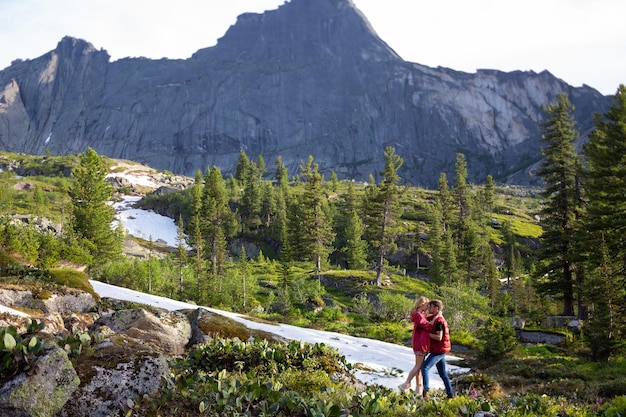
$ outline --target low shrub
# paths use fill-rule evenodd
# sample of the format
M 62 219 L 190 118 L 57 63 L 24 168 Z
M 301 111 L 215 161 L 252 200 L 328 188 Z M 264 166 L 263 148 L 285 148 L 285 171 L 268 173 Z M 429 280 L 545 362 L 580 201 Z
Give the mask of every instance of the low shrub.
M 83 272 L 67 268 L 61 268 L 57 269 L 51 269 L 49 272 L 51 278 L 55 283 L 87 292 L 93 296 L 97 300 L 99 300 L 99 296 L 94 290 L 91 284 L 90 285 L 88 275 Z
M 410 331 L 405 324 L 394 322 L 385 322 L 381 323 L 373 324 L 369 327 L 367 337 L 373 339 L 380 340 L 391 343 L 402 344 L 405 339 L 410 336 Z

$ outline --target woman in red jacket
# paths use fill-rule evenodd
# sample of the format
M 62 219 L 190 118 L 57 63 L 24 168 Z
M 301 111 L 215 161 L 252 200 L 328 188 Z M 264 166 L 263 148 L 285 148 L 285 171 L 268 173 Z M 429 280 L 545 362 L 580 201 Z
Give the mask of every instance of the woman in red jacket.
M 451 349 L 451 344 L 448 325 L 443 315 L 443 302 L 440 300 L 432 300 L 429 304 L 429 312 L 432 316 L 434 330 L 430 335 L 432 340 L 430 354 L 422 366 L 423 384 L 424 382 L 423 395 L 423 399 L 429 399 L 429 371 L 435 365 L 439 375 L 444 384 L 448 398 L 454 398 L 454 393 L 453 388 L 447 372 L 445 356 Z
M 414 324 L 412 336 L 412 346 L 415 356 L 415 364 L 409 373 L 405 382 L 397 386 L 401 390 L 405 390 L 410 388 L 412 379 L 416 377 L 416 394 L 422 396 L 422 377 L 421 368 L 424 361 L 425 357 L 430 351 L 430 332 L 433 328 L 433 324 L 427 320 L 425 313 L 429 306 L 429 299 L 420 295 L 416 300 L 414 305 L 414 309 L 411 313 L 411 320 Z

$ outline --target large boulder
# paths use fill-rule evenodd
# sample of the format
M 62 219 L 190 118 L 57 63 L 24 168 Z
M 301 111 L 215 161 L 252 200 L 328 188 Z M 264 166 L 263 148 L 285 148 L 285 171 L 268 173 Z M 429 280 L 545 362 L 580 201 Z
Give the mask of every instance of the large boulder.
M 91 294 L 81 291 L 68 289 L 66 293 L 52 293 L 48 294 L 43 291 L 34 291 L 30 289 L 10 288 L 0 288 L 0 304 L 8 306 L 17 306 L 36 310 L 40 310 L 45 313 L 50 313 L 69 314 L 75 312 L 85 312 L 94 308 L 97 302 Z
M 184 311 L 189 320 L 192 330 L 192 335 L 189 341 L 188 347 L 202 343 L 212 338 L 218 337 L 227 338 L 237 338 L 244 341 L 255 339 L 261 339 L 278 342 L 286 342 L 288 340 L 277 335 L 257 329 L 251 329 L 231 318 L 220 315 L 203 308 L 193 310 L 188 310 Z
M 137 339 L 150 346 L 159 352 L 173 356 L 183 354 L 191 336 L 191 326 L 186 316 L 180 312 L 155 309 L 151 312 L 139 308 L 118 311 L 100 318 L 93 325 L 94 330 L 101 326 L 106 326 L 116 333 L 124 334 L 130 337 Z
M 59 411 L 78 387 L 80 382 L 76 372 L 65 351 L 59 348 L 53 348 L 38 358 L 29 372 L 23 372 L 0 388 L 0 416 L 38 416 L 42 417 L 53 416 Z
M 114 335 L 94 347 L 94 353 L 81 359 L 76 365 L 76 370 L 81 380 L 80 386 L 57 415 L 59 417 L 73 417 L 77 416 L 106 417 L 119 414 L 121 410 L 125 410 L 129 401 L 156 393 L 162 387 L 163 381 L 169 381 L 170 377 L 166 357 L 149 346 L 135 339 L 122 335 Z

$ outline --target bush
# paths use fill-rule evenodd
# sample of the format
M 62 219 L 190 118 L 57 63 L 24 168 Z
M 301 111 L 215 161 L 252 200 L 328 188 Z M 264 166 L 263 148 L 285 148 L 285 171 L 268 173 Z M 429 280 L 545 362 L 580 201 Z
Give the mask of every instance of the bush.
M 408 336 L 410 337 L 410 333 L 405 324 L 394 322 L 385 322 L 387 323 L 374 324 L 370 327 L 367 336 L 369 338 L 380 340 L 391 343 L 402 344 L 403 340 Z
M 484 359 L 502 359 L 508 353 L 512 351 L 517 345 L 514 329 L 506 320 L 502 321 L 497 321 L 491 318 L 478 330 L 478 336 L 480 341 L 479 352 L 480 356 Z
M 53 281 L 60 285 L 64 285 L 68 287 L 78 289 L 89 293 L 97 300 L 99 300 L 99 296 L 95 292 L 88 280 L 90 278 L 83 272 L 67 268 L 62 268 L 58 269 L 53 269 L 49 271 L 51 277 Z
M 611 403 L 606 405 L 603 411 L 603 416 L 610 417 L 621 417 L 626 415 L 626 396 L 622 396 L 614 399 Z
M 398 322 L 406 318 L 413 307 L 414 301 L 401 294 L 395 294 L 387 292 L 383 292 L 379 294 L 379 302 L 374 308 L 373 314 L 375 319 L 376 318 L 381 321 L 393 321 Z
M 616 379 L 610 380 L 606 380 L 601 383 L 598 388 L 598 396 L 607 398 L 610 397 L 625 396 L 624 398 L 626 401 L 626 377 L 619 377 Z

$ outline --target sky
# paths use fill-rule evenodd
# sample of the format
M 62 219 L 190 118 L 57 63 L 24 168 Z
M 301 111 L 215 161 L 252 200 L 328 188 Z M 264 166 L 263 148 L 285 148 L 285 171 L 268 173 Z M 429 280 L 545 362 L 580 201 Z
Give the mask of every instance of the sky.
M 621 83 L 626 84 L 626 25 L 622 22 L 626 13 L 626 2 L 622 0 L 428 0 L 352 0 L 367 18 L 379 36 L 405 60 L 433 67 L 440 66 L 471 73 L 478 69 L 548 71 L 573 86 L 589 85 L 604 94 L 614 94 Z M 33 59 L 53 50 L 62 37 L 67 35 L 85 40 L 108 52 L 112 61 L 125 57 L 170 58 L 188 58 L 198 49 L 213 46 L 241 13 L 274 10 L 286 0 L 182 0 L 178 2 L 153 0 L 0 0 L 0 70 L 6 67 L 16 58 Z

